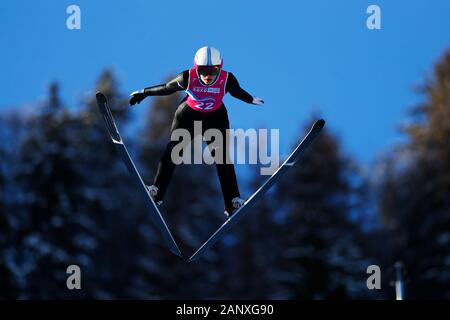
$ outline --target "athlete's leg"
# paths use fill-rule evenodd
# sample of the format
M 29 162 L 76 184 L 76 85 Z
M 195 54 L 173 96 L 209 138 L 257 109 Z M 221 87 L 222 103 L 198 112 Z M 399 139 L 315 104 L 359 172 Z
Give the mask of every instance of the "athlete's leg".
M 230 140 L 225 137 L 228 133 L 229 125 L 228 115 L 224 105 L 221 108 L 214 112 L 204 125 L 204 130 L 211 128 L 218 129 L 222 134 L 223 139 L 222 144 L 212 141 L 208 142 L 208 146 L 213 156 L 217 155 L 217 159 L 221 160 L 220 163 L 216 161 L 216 167 L 219 179 L 224 200 L 225 210 L 230 213 L 233 212 L 232 199 L 240 196 L 234 165 L 231 161 L 229 155 L 229 149 L 227 143 Z M 222 148 L 221 152 L 219 152 L 218 148 Z
M 155 198 L 156 201 L 161 201 L 163 198 L 166 192 L 174 171 L 175 167 L 172 158 L 172 151 L 175 145 L 179 143 L 178 141 L 169 141 L 163 154 L 160 159 L 154 181 L 154 185 L 159 189 L 157 194 Z M 192 137 L 193 133 L 193 124 L 194 120 L 188 106 L 183 102 L 176 111 L 172 124 L 170 136 L 174 130 L 181 129 L 185 129 L 189 131 Z

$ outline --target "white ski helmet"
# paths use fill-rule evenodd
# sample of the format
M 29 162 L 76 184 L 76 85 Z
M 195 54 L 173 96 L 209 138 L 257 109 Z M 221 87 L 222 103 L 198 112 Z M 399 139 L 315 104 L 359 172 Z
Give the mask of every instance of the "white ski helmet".
M 202 66 L 218 66 L 222 67 L 223 61 L 222 57 L 219 51 L 215 48 L 207 46 L 205 46 L 196 51 L 194 62 L 195 67 Z

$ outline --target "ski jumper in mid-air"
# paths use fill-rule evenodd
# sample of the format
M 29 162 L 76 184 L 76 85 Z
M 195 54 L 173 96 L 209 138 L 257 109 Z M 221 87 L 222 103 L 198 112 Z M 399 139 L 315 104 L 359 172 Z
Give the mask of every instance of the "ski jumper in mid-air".
M 245 102 L 257 105 L 264 104 L 263 100 L 251 95 L 241 88 L 236 78 L 233 74 L 222 69 L 223 60 L 219 51 L 212 47 L 204 46 L 196 52 L 194 60 L 194 67 L 181 73 L 168 83 L 150 87 L 131 93 L 130 105 L 134 105 L 149 96 L 162 96 L 171 94 L 175 92 L 184 90 L 187 94 L 176 110 L 171 128 L 171 132 L 177 129 L 186 129 L 194 138 L 194 121 L 201 121 L 202 127 L 202 134 L 209 129 L 218 129 L 222 134 L 224 144 L 229 139 L 225 139 L 229 125 L 229 121 L 227 111 L 222 101 L 225 94 L 229 92 L 232 96 Z M 234 166 L 229 159 L 228 148 L 224 145 L 222 154 L 223 158 L 221 162 L 216 161 L 216 167 L 223 195 L 225 208 L 225 214 L 229 217 L 245 203 L 239 192 Z M 165 194 L 175 167 L 171 157 L 172 150 L 178 142 L 170 140 L 159 162 L 153 185 L 147 187 L 149 192 L 157 204 L 161 204 Z M 211 148 L 211 143 L 207 145 Z

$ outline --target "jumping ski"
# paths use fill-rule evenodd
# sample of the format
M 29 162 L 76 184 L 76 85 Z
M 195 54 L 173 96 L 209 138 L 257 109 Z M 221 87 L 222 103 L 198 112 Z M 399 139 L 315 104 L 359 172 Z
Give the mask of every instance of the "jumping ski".
M 167 246 L 172 253 L 181 257 L 182 255 L 168 227 L 150 194 L 131 158 L 120 135 L 115 123 L 105 95 L 100 92 L 96 92 L 96 99 L 101 113 L 105 122 L 106 127 L 113 143 L 117 148 L 131 175 L 136 183 L 137 183 L 142 194 L 145 198 L 147 206 L 151 215 L 153 221 L 161 233 Z
M 301 155 L 311 144 L 320 133 L 326 122 L 323 119 L 316 121 L 305 137 L 273 175 L 267 179 L 263 185 L 245 202 L 243 206 L 236 211 L 231 217 L 227 219 L 207 241 L 189 258 L 188 263 L 198 259 L 212 246 L 226 234 L 226 232 L 230 230 L 232 226 L 236 224 L 248 211 L 280 178 L 284 174 L 293 166 L 296 164 Z

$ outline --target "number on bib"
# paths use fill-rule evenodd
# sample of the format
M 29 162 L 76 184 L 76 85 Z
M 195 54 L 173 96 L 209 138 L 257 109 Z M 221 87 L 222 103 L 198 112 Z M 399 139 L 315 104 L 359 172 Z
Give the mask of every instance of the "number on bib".
M 214 103 L 215 102 L 202 103 L 204 102 L 200 102 L 197 104 L 195 104 L 195 107 L 201 110 L 209 110 L 213 109 Z

